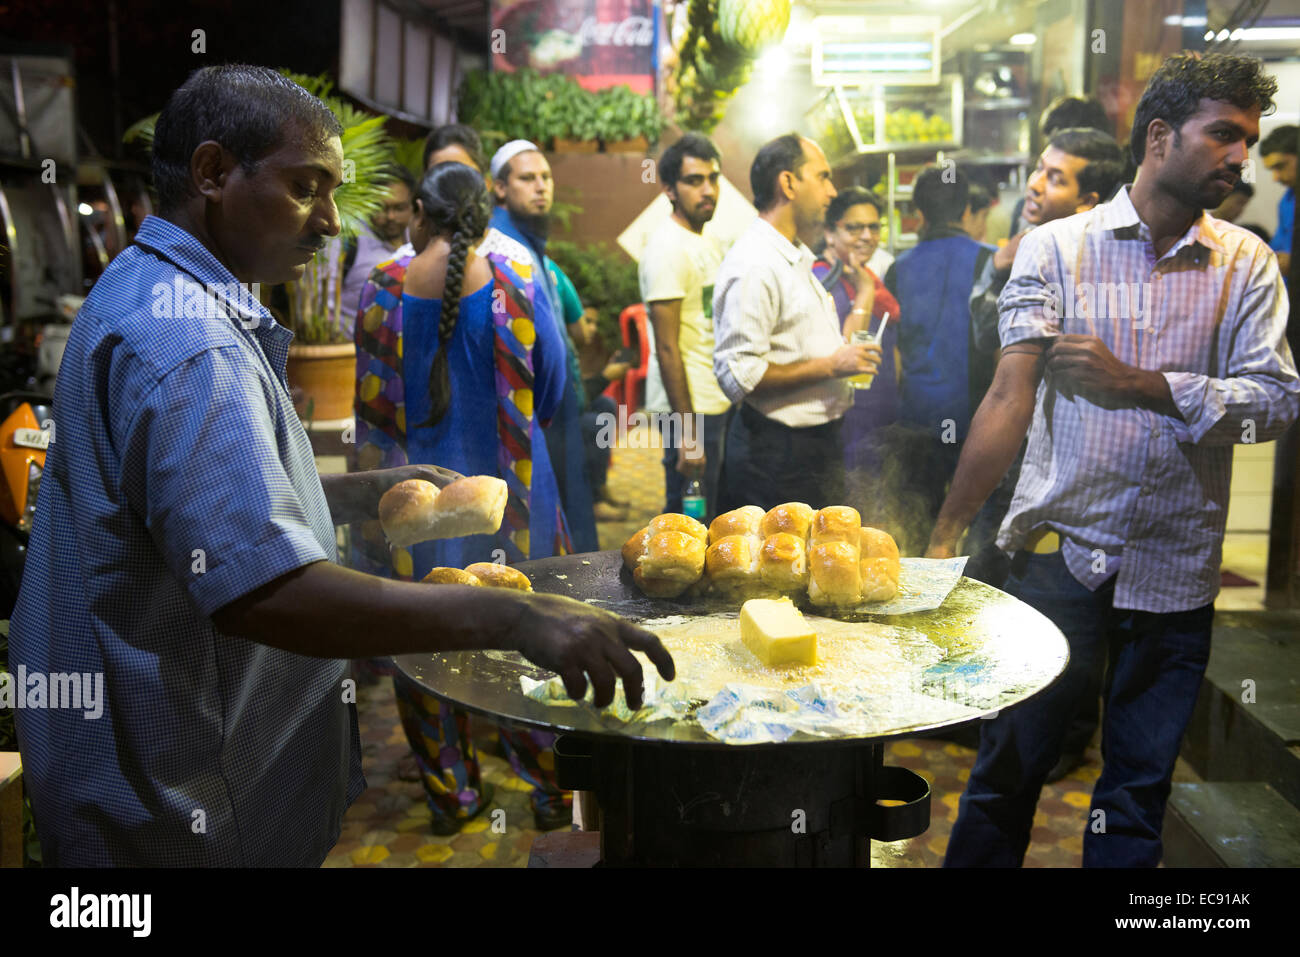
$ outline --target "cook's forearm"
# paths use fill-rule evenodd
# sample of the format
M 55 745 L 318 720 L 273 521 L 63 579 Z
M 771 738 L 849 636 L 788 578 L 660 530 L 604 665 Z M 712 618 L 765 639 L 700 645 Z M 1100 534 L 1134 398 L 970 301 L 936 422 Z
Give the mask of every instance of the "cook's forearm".
M 361 658 L 411 653 L 506 647 L 504 641 L 523 611 L 519 595 L 504 590 L 485 603 L 480 589 L 447 585 L 434 586 L 391 580 L 364 574 L 323 560 L 296 569 L 217 612 L 213 617 L 220 630 L 298 654 L 327 658 Z

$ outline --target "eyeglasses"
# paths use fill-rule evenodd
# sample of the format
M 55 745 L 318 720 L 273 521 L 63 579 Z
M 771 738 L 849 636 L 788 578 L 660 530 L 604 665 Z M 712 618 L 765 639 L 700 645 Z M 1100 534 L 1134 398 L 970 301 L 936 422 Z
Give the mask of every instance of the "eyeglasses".
M 879 234 L 881 231 L 881 222 L 876 222 L 869 224 L 856 223 L 850 224 L 841 224 L 839 228 L 851 236 L 857 237 L 861 235 L 865 229 L 874 234 Z

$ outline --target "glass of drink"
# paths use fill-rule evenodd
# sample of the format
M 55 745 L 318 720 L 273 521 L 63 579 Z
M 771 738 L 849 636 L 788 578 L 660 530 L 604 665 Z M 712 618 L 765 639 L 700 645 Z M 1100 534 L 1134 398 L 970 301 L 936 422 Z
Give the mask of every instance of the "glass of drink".
M 847 379 L 854 389 L 870 389 L 874 379 L 874 373 L 866 373 L 852 376 Z M 856 345 L 871 345 L 877 340 L 868 330 L 860 330 L 852 333 L 851 342 Z

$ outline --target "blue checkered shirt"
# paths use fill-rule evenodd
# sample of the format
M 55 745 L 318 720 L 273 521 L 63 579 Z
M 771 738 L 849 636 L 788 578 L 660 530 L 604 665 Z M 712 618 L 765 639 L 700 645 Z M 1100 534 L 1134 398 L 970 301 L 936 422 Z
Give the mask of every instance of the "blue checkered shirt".
M 61 866 L 318 866 L 336 841 L 345 809 L 364 788 L 354 705 L 345 702 L 346 662 L 301 656 L 217 632 L 209 616 L 234 600 L 306 563 L 337 560 L 334 530 L 309 442 L 291 403 L 284 374 L 291 334 L 247 294 L 220 309 L 209 299 L 175 295 L 177 279 L 227 287 L 235 278 L 192 235 L 160 218 L 148 217 L 135 238 L 173 260 L 176 267 L 133 245 L 116 257 L 94 287 L 72 326 L 53 401 L 53 431 L 20 594 L 11 625 L 11 671 L 21 664 L 31 673 L 102 673 L 106 701 L 97 720 L 72 707 L 15 711 L 26 780 L 46 864 Z
M 1122 363 L 1164 374 L 1181 419 L 1142 408 L 1108 409 L 1057 389 L 1049 375 L 1040 383 L 1021 477 L 997 542 L 1007 552 L 1019 550 L 1033 530 L 1046 526 L 1062 534 L 1064 559 L 1076 579 L 1093 590 L 1117 573 L 1114 604 L 1119 608 L 1172 613 L 1212 603 L 1217 594 L 1234 443 L 1274 439 L 1295 419 L 1300 402 L 1300 381 L 1285 337 L 1288 304 L 1275 255 L 1251 232 L 1204 213 L 1164 255 L 1157 258 L 1148 227 L 1141 221 L 1125 187 L 1112 200 L 1089 211 L 1039 226 L 1024 237 L 998 302 L 1001 345 L 1070 334 L 1099 336 Z

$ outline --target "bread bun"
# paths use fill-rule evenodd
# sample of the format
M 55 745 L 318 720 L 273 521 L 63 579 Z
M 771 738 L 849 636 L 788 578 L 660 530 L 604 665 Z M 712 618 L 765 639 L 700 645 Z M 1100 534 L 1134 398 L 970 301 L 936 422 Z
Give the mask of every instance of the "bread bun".
M 861 523 L 860 515 L 856 509 L 846 506 L 831 506 L 817 511 L 813 518 L 809 538 L 809 545 L 813 546 L 838 542 L 851 543 L 857 551 L 859 543 Z
M 708 530 L 703 524 L 688 516 L 678 513 L 663 513 L 652 519 L 647 526 L 652 536 L 665 532 L 682 532 L 698 539 L 707 546 L 708 540 Z
M 851 543 L 845 542 L 833 542 L 812 546 L 809 552 L 809 597 L 814 605 L 850 606 L 860 604 L 861 586 L 858 542 Z
M 639 563 L 641 557 L 645 552 L 650 535 L 648 527 L 644 527 L 629 538 L 622 548 L 621 553 L 625 566 L 630 570 L 635 570 Z
M 765 540 L 776 533 L 786 533 L 807 540 L 815 511 L 805 503 L 794 502 L 780 505 L 768 511 L 760 524 L 760 534 Z
M 652 534 L 647 543 L 645 553 L 641 558 L 638 567 L 645 577 L 679 582 L 689 585 L 700 579 L 704 568 L 706 549 L 704 541 L 700 538 L 683 531 L 666 531 L 656 534 Z
M 431 584 L 452 584 L 482 587 L 483 584 L 478 577 L 464 570 L 448 567 L 435 567 L 420 581 Z
M 465 571 L 477 577 L 485 586 L 508 588 L 529 592 L 533 591 L 531 582 L 526 575 L 518 570 L 507 565 L 488 562 L 481 562 L 468 565 Z
M 714 584 L 749 583 L 759 578 L 757 540 L 751 536 L 736 534 L 721 538 L 709 546 L 706 553 L 706 574 Z
M 428 540 L 453 538 L 476 534 L 493 534 L 500 528 L 508 495 L 507 484 L 499 478 L 481 475 L 462 478 L 439 490 L 433 483 L 417 479 L 397 483 L 380 498 L 379 517 L 390 544 L 397 547 L 407 547 Z
M 380 499 L 378 510 L 379 519 L 385 535 L 393 547 L 408 547 L 429 537 L 426 533 L 434 504 L 440 492 L 437 486 L 425 480 L 412 479 L 396 483 Z
M 693 586 L 689 582 L 665 580 L 646 576 L 639 566 L 633 572 L 634 582 L 643 593 L 650 597 L 659 598 L 675 598 Z
M 759 506 L 749 505 L 725 513 L 715 518 L 708 528 L 708 543 L 713 544 L 728 536 L 745 535 L 760 536 L 759 528 L 765 514 Z
M 864 602 L 892 600 L 897 594 L 900 571 L 899 552 L 895 540 L 887 532 L 871 527 L 861 527 L 860 532 L 860 553 L 861 597 Z
M 779 591 L 787 593 L 802 591 L 808 584 L 809 576 L 805 538 L 792 533 L 779 532 L 769 536 L 764 543 L 760 555 L 760 574 L 763 582 Z

